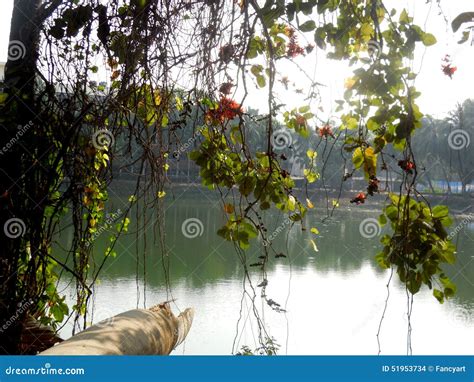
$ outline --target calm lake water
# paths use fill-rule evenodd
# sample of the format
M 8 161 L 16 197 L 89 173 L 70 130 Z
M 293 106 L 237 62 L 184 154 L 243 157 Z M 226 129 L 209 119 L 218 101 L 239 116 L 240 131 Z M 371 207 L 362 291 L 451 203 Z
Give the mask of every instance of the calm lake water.
M 287 254 L 287 258 L 272 259 L 268 269 L 267 296 L 281 305 L 288 313 L 278 313 L 270 309 L 257 297 L 257 307 L 262 312 L 267 329 L 281 346 L 280 354 L 321 354 L 348 355 L 377 354 L 378 348 L 376 335 L 387 295 L 387 284 L 390 273 L 379 269 L 373 258 L 380 248 L 378 231 L 372 239 L 361 236 L 360 225 L 364 219 L 378 217 L 378 212 L 362 211 L 361 206 L 349 208 L 341 205 L 340 211 L 325 224 L 320 221 L 326 211 L 312 210 L 305 220 L 309 231 L 303 232 L 298 224 L 291 228 L 283 216 L 267 213 L 268 233 L 281 231 L 272 242 L 277 251 Z M 255 349 L 257 335 L 249 299 L 242 304 L 243 278 L 242 266 L 233 246 L 215 234 L 224 220 L 219 203 L 212 195 L 194 186 L 187 191 L 180 190 L 169 196 L 166 213 L 166 240 L 170 257 L 169 275 L 175 313 L 187 307 L 195 307 L 195 319 L 187 340 L 173 354 L 230 354 L 236 334 L 237 323 L 242 312 L 236 344 L 238 349 L 245 345 Z M 463 227 L 457 238 L 458 260 L 456 266 L 445 268 L 459 288 L 456 296 L 441 306 L 427 289 L 415 295 L 412 319 L 412 354 L 472 354 L 474 341 L 474 229 L 471 223 Z M 95 291 L 95 307 L 94 322 L 133 308 L 153 305 L 168 299 L 158 240 L 153 239 L 153 224 L 156 214 L 148 210 L 147 241 L 136 241 L 133 223 L 129 234 L 123 236 L 116 245 L 117 256 L 106 263 Z M 390 296 L 380 337 L 382 354 L 407 354 L 407 298 L 405 290 L 395 275 L 390 285 Z M 105 232 L 95 241 L 95 256 L 99 262 L 108 243 L 109 233 Z M 248 264 L 256 262 L 263 246 L 253 245 L 246 253 Z M 314 251 L 309 241 L 311 226 L 318 227 L 320 234 L 317 240 L 319 252 Z M 183 222 L 193 218 L 197 231 L 183 232 Z M 112 213 L 124 206 L 117 197 L 107 209 Z M 262 280 L 259 269 L 250 268 L 255 285 Z M 72 234 L 67 232 L 61 238 L 62 245 L 67 246 Z M 68 323 L 61 332 L 66 339 L 72 330 Z M 137 280 L 137 251 L 140 255 L 139 275 Z M 144 276 L 144 259 L 146 259 L 146 276 Z

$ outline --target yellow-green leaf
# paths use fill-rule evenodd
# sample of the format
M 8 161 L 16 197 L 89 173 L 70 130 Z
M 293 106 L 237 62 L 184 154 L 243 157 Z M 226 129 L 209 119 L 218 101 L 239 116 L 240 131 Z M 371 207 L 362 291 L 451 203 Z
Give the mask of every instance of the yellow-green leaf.
M 287 206 L 290 211 L 294 211 L 296 206 L 296 200 L 294 196 L 290 195 L 288 198 Z
M 316 152 L 313 150 L 310 149 L 306 151 L 308 152 L 306 153 L 309 159 L 314 160 L 317 156 L 317 152 Z
M 176 96 L 175 98 L 176 104 L 176 108 L 178 111 L 182 111 L 184 108 L 182 100 L 180 97 Z
M 436 44 L 437 41 L 435 36 L 433 34 L 429 33 L 424 33 L 422 36 L 422 41 L 425 46 L 430 46 Z

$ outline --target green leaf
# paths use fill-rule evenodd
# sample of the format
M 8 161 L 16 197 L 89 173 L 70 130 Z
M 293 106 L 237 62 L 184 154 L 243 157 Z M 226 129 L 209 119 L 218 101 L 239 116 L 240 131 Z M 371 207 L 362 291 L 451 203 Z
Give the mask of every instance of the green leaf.
M 260 75 L 260 73 L 261 73 L 263 69 L 262 65 L 252 65 L 251 69 L 250 70 L 252 74 L 256 76 Z
M 386 257 L 384 252 L 379 252 L 375 257 L 375 259 L 378 265 L 383 269 L 388 269 L 390 268 L 390 264 L 387 262 Z
M 444 302 L 444 294 L 440 290 L 436 289 L 433 290 L 433 295 L 439 302 L 439 303 L 443 304 Z
M 400 15 L 399 20 L 400 23 L 409 23 L 409 17 L 407 12 L 406 9 L 403 9 Z
M 444 295 L 446 298 L 450 297 L 454 295 L 456 291 L 456 286 L 448 277 L 441 273 L 440 278 L 441 283 L 444 287 Z
M 343 121 L 346 128 L 350 130 L 357 129 L 359 124 L 358 120 L 356 118 L 348 116 L 349 117 L 342 118 Z
M 50 309 L 53 316 L 56 322 L 60 323 L 63 321 L 64 317 L 64 313 L 61 308 L 61 307 L 57 305 L 53 305 Z
M 377 129 L 381 126 L 372 118 L 370 118 L 367 122 L 367 128 L 372 131 L 378 130 Z
M 407 281 L 407 288 L 410 292 L 410 293 L 414 294 L 418 293 L 421 287 L 422 280 L 418 273 L 411 273 L 408 280 Z
M 429 33 L 424 33 L 422 36 L 422 41 L 425 46 L 431 46 L 435 44 L 436 44 L 437 41 L 435 36 L 433 34 Z
M 452 22 L 451 27 L 452 25 L 453 32 L 457 32 L 457 31 L 463 23 L 465 23 L 470 22 L 474 20 L 474 12 L 466 12 L 459 14 Z
M 239 190 L 242 195 L 247 196 L 251 194 L 254 189 L 256 184 L 256 180 L 254 177 L 248 176 L 243 179 L 239 186 Z
M 258 86 L 261 88 L 265 87 L 266 85 L 266 80 L 264 76 L 262 75 L 258 75 L 256 78 Z
M 309 20 L 299 26 L 299 30 L 303 32 L 308 32 L 312 31 L 316 28 L 316 24 L 313 20 Z
M 374 30 L 371 24 L 367 23 L 363 23 L 365 24 L 362 24 L 360 31 L 362 38 L 364 42 L 368 42 L 371 38 L 372 34 L 373 34 Z
M 447 216 L 445 217 L 440 219 L 441 224 L 445 227 L 448 227 L 452 225 L 453 221 L 449 216 Z
M 326 47 L 325 36 L 326 38 L 326 32 L 324 28 L 320 27 L 321 28 L 317 28 L 314 35 L 314 39 L 316 43 L 319 48 L 324 50 Z
M 447 207 L 443 205 L 437 205 L 439 206 L 435 206 L 432 210 L 432 214 L 433 218 L 441 218 L 447 216 L 449 212 L 448 207 Z
M 256 237 L 258 234 L 254 226 L 251 224 L 247 222 L 243 222 L 242 224 L 245 232 L 247 233 L 249 237 Z
M 470 30 L 467 30 L 463 32 L 462 37 L 458 42 L 458 44 L 462 44 L 466 42 L 469 39 L 471 32 Z
M 445 262 L 449 264 L 454 264 L 456 260 L 456 257 L 454 251 L 449 251 L 451 250 L 447 249 L 442 252 L 441 253 L 440 255 Z
M 398 209 L 397 207 L 393 205 L 390 205 L 386 207 L 385 212 L 386 216 L 392 221 L 393 221 L 397 220 L 398 216 Z
M 224 238 L 224 239 L 228 239 L 229 231 L 228 227 L 226 226 L 224 226 L 217 230 L 217 235 Z

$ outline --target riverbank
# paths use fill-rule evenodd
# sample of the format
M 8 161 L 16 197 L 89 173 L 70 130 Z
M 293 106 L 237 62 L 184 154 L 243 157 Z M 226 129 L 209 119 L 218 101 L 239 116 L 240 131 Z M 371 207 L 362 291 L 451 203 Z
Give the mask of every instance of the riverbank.
M 381 209 L 388 199 L 388 193 L 384 192 L 376 194 L 372 197 L 369 196 L 365 203 L 357 206 L 349 202 L 361 190 L 345 190 L 341 191 L 334 189 L 313 188 L 309 187 L 307 196 L 304 189 L 300 188 L 294 188 L 295 196 L 304 201 L 308 196 L 316 208 L 322 208 L 328 210 L 333 210 L 333 201 L 338 203 L 338 209 L 355 208 L 361 212 L 368 212 Z M 448 206 L 452 214 L 461 217 L 468 216 L 474 212 L 473 201 L 474 203 L 474 195 L 470 194 L 465 195 L 453 194 L 441 194 L 423 193 L 423 197 L 431 206 L 442 205 Z M 190 194 L 196 193 L 197 198 L 205 197 L 211 200 L 218 199 L 219 195 L 215 190 L 211 190 L 199 183 L 172 183 L 166 186 L 167 198 L 176 199 L 180 198 L 183 193 Z M 128 197 L 134 192 L 136 185 L 136 180 L 119 180 L 111 182 L 110 193 L 111 196 L 120 197 Z

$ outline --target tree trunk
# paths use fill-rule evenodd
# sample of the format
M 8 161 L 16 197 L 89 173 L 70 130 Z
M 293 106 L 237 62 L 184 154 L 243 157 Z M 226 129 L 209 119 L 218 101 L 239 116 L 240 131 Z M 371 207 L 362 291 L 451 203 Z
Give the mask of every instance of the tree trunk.
M 94 325 L 82 332 L 39 354 L 42 355 L 164 355 L 168 354 L 185 339 L 190 329 L 194 314 L 193 309 L 188 308 L 176 318 L 171 310 L 168 303 L 158 305 L 147 310 L 143 309 L 136 309 L 125 312 Z
M 8 57 L 5 71 L 4 88 L 7 98 L 0 110 L 0 123 L 3 127 L 0 136 L 1 163 L 0 174 L 0 236 L 2 245 L 0 247 L 0 354 L 17 354 L 21 352 L 20 348 L 23 322 L 28 314 L 37 309 L 39 299 L 45 287 L 44 272 L 45 257 L 48 252 L 50 243 L 44 239 L 43 226 L 50 185 L 46 180 L 52 172 L 47 164 L 49 151 L 51 147 L 44 138 L 47 134 L 42 116 L 42 109 L 37 100 L 37 66 L 41 33 L 44 22 L 59 6 L 63 0 L 54 0 L 45 5 L 42 0 L 14 0 L 10 31 Z
M 18 286 L 19 277 L 18 270 L 19 259 L 26 257 L 27 239 L 29 228 L 28 216 L 34 215 L 35 200 L 26 196 L 34 187 L 34 183 L 30 184 L 30 190 L 25 190 L 23 186 L 25 176 L 30 176 L 34 170 L 31 165 L 27 173 L 25 163 L 34 163 L 34 158 L 28 147 L 24 136 L 20 138 L 17 131 L 35 120 L 37 114 L 34 99 L 36 65 L 40 27 L 34 23 L 42 0 L 15 0 L 13 10 L 10 33 L 9 53 L 5 71 L 5 92 L 9 96 L 0 111 L 3 129 L 0 135 L 1 164 L 0 179 L 0 235 L 2 244 L 0 250 L 0 354 L 17 354 L 21 333 L 21 323 L 27 311 L 19 310 L 18 306 L 28 298 Z

